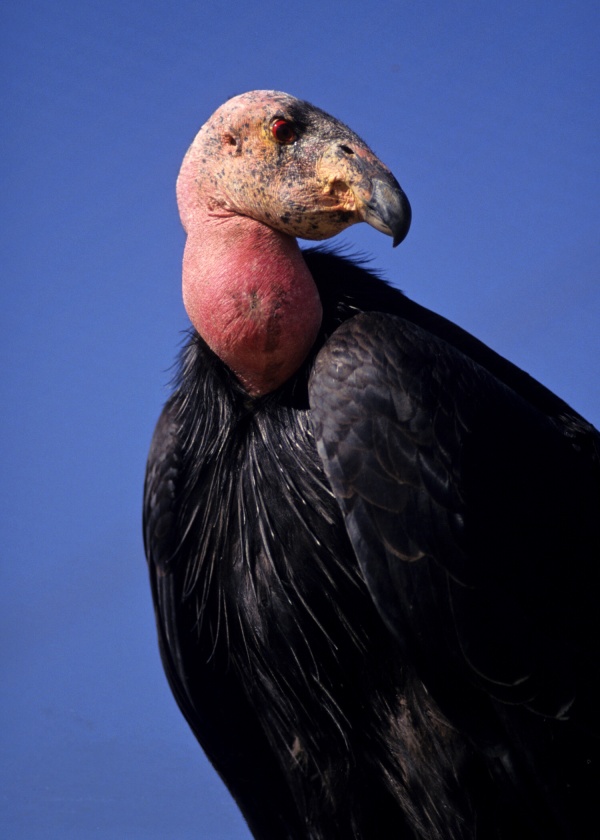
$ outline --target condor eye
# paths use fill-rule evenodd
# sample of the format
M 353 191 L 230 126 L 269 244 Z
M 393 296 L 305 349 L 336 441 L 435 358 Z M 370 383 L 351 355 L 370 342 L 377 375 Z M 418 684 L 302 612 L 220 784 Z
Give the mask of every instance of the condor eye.
M 277 142 L 281 144 L 292 144 L 296 139 L 296 134 L 291 123 L 284 119 L 278 119 L 273 122 L 271 128 L 272 134 Z

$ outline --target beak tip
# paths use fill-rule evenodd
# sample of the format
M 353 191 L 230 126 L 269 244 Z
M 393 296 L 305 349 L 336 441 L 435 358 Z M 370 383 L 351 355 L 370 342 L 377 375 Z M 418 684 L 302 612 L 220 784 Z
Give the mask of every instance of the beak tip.
M 364 219 L 374 227 L 392 236 L 393 248 L 397 247 L 405 238 L 410 228 L 412 213 L 410 204 L 406 196 L 394 178 L 392 182 L 386 182 L 378 179 L 373 182 L 373 188 L 371 199 L 367 205 L 368 211 Z
M 409 231 L 412 219 L 412 212 L 410 204 L 404 193 L 402 193 L 402 212 L 398 224 L 396 224 L 392 230 L 393 242 L 393 248 L 396 248 L 406 237 Z

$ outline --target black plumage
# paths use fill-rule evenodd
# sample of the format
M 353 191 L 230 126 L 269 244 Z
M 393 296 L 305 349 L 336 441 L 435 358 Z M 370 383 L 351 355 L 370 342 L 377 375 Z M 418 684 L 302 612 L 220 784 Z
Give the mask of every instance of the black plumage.
M 600 482 L 597 432 L 557 397 L 459 328 L 408 300 L 357 264 L 325 252 L 299 252 L 294 237 L 327 238 L 353 222 L 364 221 L 401 242 L 410 224 L 410 205 L 392 174 L 351 130 L 324 112 L 278 91 L 252 91 L 226 102 L 201 129 L 184 160 L 178 181 L 178 204 L 188 236 L 183 265 L 183 299 L 195 329 L 182 356 L 178 384 L 159 421 L 151 450 L 146 481 L 145 533 L 163 662 L 178 703 L 258 838 L 382 838 L 482 840 L 591 837 L 598 785 L 596 705 Z
M 598 764 L 598 608 L 600 549 L 599 434 L 559 398 L 461 329 L 406 298 L 357 263 L 329 252 L 303 252 L 323 303 L 323 323 L 313 350 L 297 372 L 273 393 L 251 398 L 228 368 L 194 332 L 182 354 L 177 385 L 159 420 L 149 457 L 145 492 L 144 529 L 162 658 L 175 697 L 194 732 L 259 840 L 327 840 L 405 838 L 431 840 L 596 837 L 595 801 L 600 790 Z

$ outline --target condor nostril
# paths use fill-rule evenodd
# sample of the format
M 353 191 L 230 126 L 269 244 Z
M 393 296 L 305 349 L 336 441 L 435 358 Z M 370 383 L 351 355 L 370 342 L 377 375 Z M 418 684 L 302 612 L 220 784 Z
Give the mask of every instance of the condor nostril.
M 346 145 L 340 145 L 340 147 L 341 151 L 348 155 L 354 155 L 354 150 Z

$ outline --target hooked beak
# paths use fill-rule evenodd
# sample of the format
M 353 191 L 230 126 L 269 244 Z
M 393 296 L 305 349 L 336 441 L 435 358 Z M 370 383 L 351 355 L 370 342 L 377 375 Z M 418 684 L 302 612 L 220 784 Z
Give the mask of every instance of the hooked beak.
M 393 248 L 403 241 L 409 231 L 412 213 L 409 201 L 393 176 L 387 180 L 376 179 L 372 180 L 372 189 L 370 198 L 362 204 L 361 215 L 364 221 L 376 229 L 393 237 Z
M 393 248 L 401 243 L 409 231 L 412 213 L 410 203 L 395 177 L 370 150 L 355 143 L 352 155 L 337 159 L 331 169 L 333 173 L 332 181 L 336 187 L 336 193 L 342 205 L 353 211 L 354 221 L 363 221 L 393 238 Z

